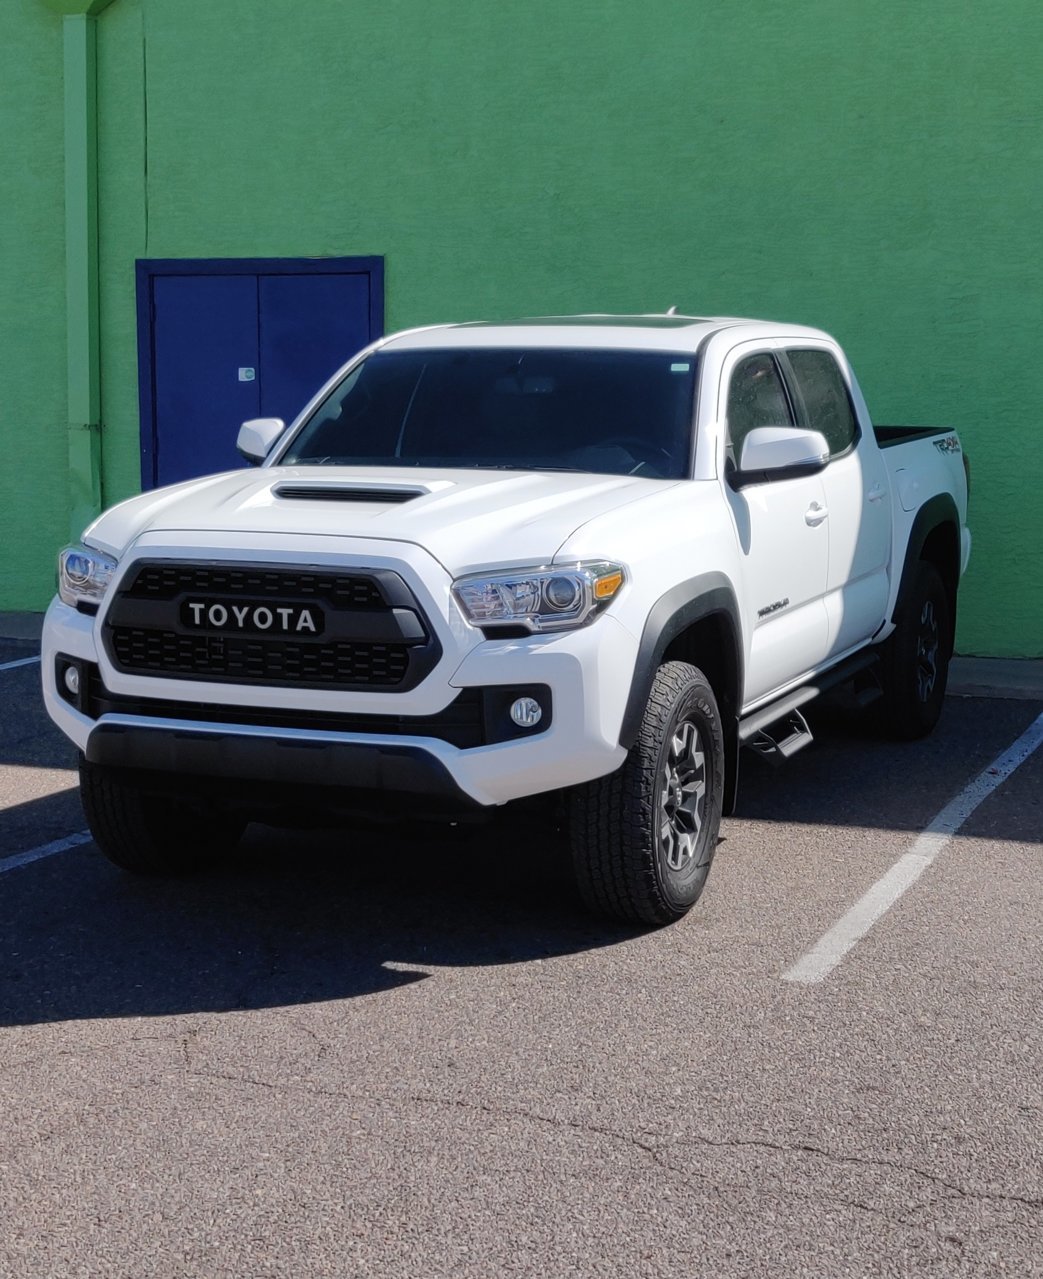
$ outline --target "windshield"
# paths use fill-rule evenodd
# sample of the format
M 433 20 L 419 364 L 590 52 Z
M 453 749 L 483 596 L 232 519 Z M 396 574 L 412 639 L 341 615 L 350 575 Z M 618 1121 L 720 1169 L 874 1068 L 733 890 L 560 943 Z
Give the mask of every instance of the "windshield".
M 688 474 L 696 359 L 690 354 L 596 350 L 483 348 L 375 352 L 348 373 L 313 413 L 278 460 L 281 465 L 334 465 L 459 467 L 576 471 L 677 479 Z

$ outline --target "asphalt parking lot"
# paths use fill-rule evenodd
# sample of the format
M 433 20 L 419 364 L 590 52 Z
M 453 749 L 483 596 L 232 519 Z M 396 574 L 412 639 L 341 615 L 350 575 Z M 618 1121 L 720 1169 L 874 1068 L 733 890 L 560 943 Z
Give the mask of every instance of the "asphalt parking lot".
M 933 738 L 899 748 L 835 712 L 818 720 L 816 744 L 781 771 L 748 761 L 739 815 L 727 821 L 705 898 L 681 925 L 650 933 L 604 925 L 578 910 L 553 834 L 519 817 L 479 832 L 279 832 L 253 826 L 232 861 L 193 880 L 137 882 L 111 869 L 85 836 L 69 749 L 41 709 L 28 642 L 0 642 L 0 1276 L 476 1276 L 1043 1276 L 1043 751 L 1023 744 L 1040 727 L 1043 701 L 953 697 Z M 919 874 L 825 974 L 794 978 L 801 961 L 898 862 L 912 855 Z M 950 803 L 983 776 L 959 830 L 918 844 Z M 1020 739 L 1023 763 L 1001 764 Z

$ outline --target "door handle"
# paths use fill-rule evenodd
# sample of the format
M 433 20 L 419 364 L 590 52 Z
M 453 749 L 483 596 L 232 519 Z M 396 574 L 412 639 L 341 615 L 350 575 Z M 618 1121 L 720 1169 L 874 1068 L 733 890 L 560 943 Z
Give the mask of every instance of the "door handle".
M 879 502 L 885 495 L 885 490 L 882 485 L 878 484 L 871 489 L 866 493 L 867 499 L 871 502 Z
M 814 501 L 804 515 L 805 520 L 808 525 L 814 527 L 822 523 L 828 516 L 828 508 Z

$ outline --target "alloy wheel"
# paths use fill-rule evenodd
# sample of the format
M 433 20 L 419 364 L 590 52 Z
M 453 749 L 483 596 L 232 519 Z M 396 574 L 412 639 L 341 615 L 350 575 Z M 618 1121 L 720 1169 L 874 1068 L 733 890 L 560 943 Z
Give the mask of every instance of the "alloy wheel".
M 661 847 L 667 866 L 674 872 L 684 870 L 696 855 L 704 822 L 707 784 L 705 751 L 699 730 L 693 722 L 684 719 L 673 731 L 663 769 L 659 808 L 659 826 Z
M 921 703 L 929 700 L 934 690 L 938 674 L 939 629 L 937 616 L 933 600 L 926 600 L 921 612 L 917 651 L 917 693 Z

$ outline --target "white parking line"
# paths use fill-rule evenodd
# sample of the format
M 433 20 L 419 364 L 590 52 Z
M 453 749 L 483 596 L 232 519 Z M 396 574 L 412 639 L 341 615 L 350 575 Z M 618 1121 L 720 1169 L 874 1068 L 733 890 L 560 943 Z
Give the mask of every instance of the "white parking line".
M 782 976 L 784 980 L 806 983 L 821 982 L 877 921 L 920 876 L 946 846 L 979 805 L 1043 743 L 1043 717 L 1042 713 L 1013 745 L 984 770 L 939 813 L 916 840 L 910 851 L 899 859 L 829 931 Z
M 32 664 L 38 663 L 42 660 L 39 654 L 31 657 L 16 660 L 0 664 L 0 671 L 8 670 Z
M 82 831 L 64 838 L 0 861 L 0 874 L 91 842 L 93 836 L 87 831 Z

